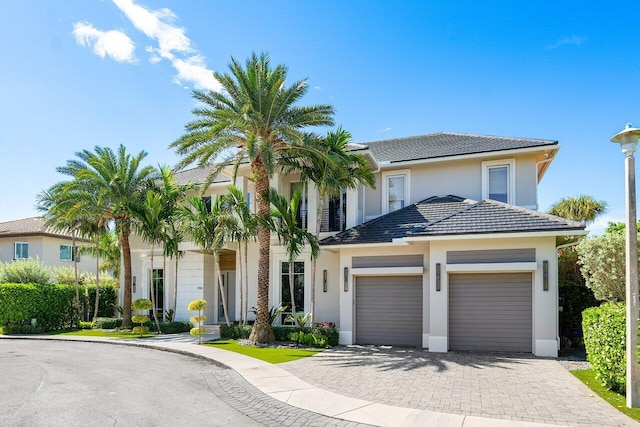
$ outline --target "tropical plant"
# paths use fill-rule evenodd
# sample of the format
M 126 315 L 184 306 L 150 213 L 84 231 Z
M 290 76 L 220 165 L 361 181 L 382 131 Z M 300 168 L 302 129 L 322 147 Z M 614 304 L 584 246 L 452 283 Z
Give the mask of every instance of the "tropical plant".
M 133 315 L 131 320 L 135 323 L 137 323 L 140 325 L 133 328 L 133 333 L 141 336 L 149 331 L 149 327 L 145 326 L 145 324 L 149 319 L 148 315 L 140 313 Z M 153 308 L 153 303 L 148 299 L 141 298 L 133 301 L 131 308 L 132 310 L 142 312 L 149 310 Z M 123 323 L 124 326 L 124 320 Z
M 74 194 L 78 205 L 83 208 L 92 204 L 99 211 L 95 217 L 104 222 L 113 221 L 122 252 L 123 272 L 123 326 L 131 327 L 132 276 L 131 271 L 131 253 L 129 239 L 132 229 L 135 208 L 143 202 L 146 190 L 157 175 L 155 169 L 150 166 L 142 167 L 141 163 L 147 154 L 143 150 L 135 156 L 128 154 L 125 147 L 121 145 L 115 153 L 112 149 L 95 146 L 94 151 L 84 150 L 75 154 L 77 159 L 67 161 L 66 165 L 56 169 L 62 174 L 71 177 L 71 181 L 64 183 L 64 190 L 67 195 Z
M 206 317 L 202 312 L 206 308 L 207 302 L 202 299 L 197 299 L 190 302 L 188 306 L 188 311 L 198 311 L 198 316 L 191 316 L 190 321 L 195 325 L 190 331 L 190 335 L 198 337 L 198 343 L 201 344 L 202 336 L 206 333 L 206 329 L 203 327 L 203 323 Z
M 275 220 L 271 221 L 272 227 L 277 234 L 280 243 L 284 245 L 287 254 L 288 268 L 288 276 L 291 306 L 291 313 L 295 319 L 297 313 L 295 299 L 294 268 L 294 262 L 307 244 L 310 248 L 311 256 L 312 260 L 318 257 L 319 251 L 319 245 L 317 239 L 305 229 L 300 227 L 297 220 L 301 194 L 297 189 L 291 197 L 290 203 L 274 189 L 271 189 L 269 193 L 269 199 L 274 208 L 271 215 Z
M 311 317 L 311 313 L 295 313 L 295 315 L 291 314 L 287 317 L 286 321 L 294 323 L 295 326 L 300 328 L 304 327 Z
M 228 187 L 227 203 L 230 210 L 234 215 L 236 219 L 235 226 L 235 230 L 232 237 L 238 244 L 240 267 L 240 272 L 239 276 L 240 282 L 240 289 L 241 323 L 247 325 L 248 303 L 248 245 L 250 240 L 255 240 L 258 230 L 258 223 L 255 216 L 251 212 L 243 193 L 238 187 L 232 185 Z
M 216 196 L 212 202 L 210 211 L 201 198 L 195 196 L 187 197 L 187 202 L 182 209 L 182 216 L 184 219 L 184 226 L 187 234 L 191 236 L 196 244 L 206 251 L 212 251 L 214 256 L 215 266 L 217 274 L 217 282 L 224 313 L 226 324 L 230 324 L 227 308 L 225 287 L 224 289 L 220 268 L 220 251 L 227 237 L 227 231 L 224 227 L 221 218 L 225 215 L 222 197 Z
M 575 197 L 568 197 L 560 199 L 549 208 L 548 213 L 575 221 L 582 222 L 588 224 L 593 222 L 598 217 L 605 213 L 607 209 L 607 203 L 603 201 L 599 201 L 588 195 L 582 195 Z
M 375 177 L 364 155 L 348 151 L 352 136 L 353 135 L 340 127 L 334 131 L 329 131 L 325 137 L 318 140 L 317 145 L 324 155 L 318 156 L 312 156 L 312 162 L 299 165 L 302 181 L 310 181 L 314 183 L 318 193 L 319 199 L 317 205 L 315 235 L 316 240 L 320 240 L 324 204 L 325 200 L 343 196 L 341 192 L 354 188 L 358 185 L 364 185 L 375 189 Z M 312 260 L 311 267 L 311 288 L 310 303 L 311 323 L 315 316 L 315 298 L 317 261 L 317 257 Z
M 585 279 L 586 286 L 592 290 L 596 299 L 607 301 L 624 301 L 626 277 L 625 243 L 626 239 L 624 234 L 616 233 L 610 233 L 595 237 L 583 239 L 577 247 L 578 262 L 581 266 L 581 272 Z
M 52 273 L 50 268 L 42 263 L 39 258 L 36 257 L 35 259 L 31 258 L 23 260 L 14 260 L 13 262 L 4 264 L 2 269 L 0 271 L 0 283 L 20 283 L 24 284 L 28 283 L 41 284 L 46 284 L 50 283 Z
M 281 314 L 287 310 L 288 306 L 281 304 L 277 306 L 278 307 L 272 306 L 269 310 L 269 317 L 270 325 L 273 326 L 275 322 Z M 256 307 L 252 307 L 252 312 L 257 315 L 257 309 Z
M 219 92 L 208 92 L 194 91 L 194 97 L 201 105 L 192 110 L 197 119 L 185 125 L 187 133 L 170 145 L 183 157 L 177 166 L 182 167 L 195 163 L 202 166 L 217 162 L 217 166 L 213 168 L 204 183 L 204 189 L 211 183 L 216 175 L 225 168 L 232 167 L 235 178 L 240 163 L 249 161 L 257 195 L 257 215 L 264 223 L 258 227 L 259 254 L 258 259 L 257 304 L 258 312 L 251 336 L 250 342 L 269 342 L 275 340 L 269 322 L 269 284 L 270 232 L 265 223 L 269 220 L 270 210 L 268 195 L 270 178 L 280 166 L 291 160 L 306 159 L 311 152 L 321 155 L 305 131 L 308 127 L 333 125 L 333 109 L 330 105 L 296 106 L 308 89 L 306 80 L 297 81 L 290 85 L 286 85 L 287 69 L 283 64 L 271 68 L 269 56 L 252 54 L 244 66 L 233 58 L 229 66 L 230 74 L 214 73 L 223 90 Z

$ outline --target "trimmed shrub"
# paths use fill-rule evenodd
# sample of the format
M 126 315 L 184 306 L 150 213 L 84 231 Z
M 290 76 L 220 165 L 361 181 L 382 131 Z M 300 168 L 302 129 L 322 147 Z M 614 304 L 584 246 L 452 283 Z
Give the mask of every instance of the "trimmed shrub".
M 327 338 L 324 336 L 319 334 L 317 335 L 313 333 L 305 333 L 301 331 L 297 332 L 291 332 L 289 335 L 289 340 L 305 346 L 317 348 L 327 348 Z
M 624 393 L 626 385 L 626 353 L 625 349 L 626 343 L 626 316 L 624 303 L 605 303 L 598 307 L 589 308 L 583 312 L 583 325 L 585 348 L 587 352 L 587 358 L 596 374 L 596 378 L 608 389 L 620 393 Z
M 89 322 L 81 321 L 79 323 L 79 328 L 85 330 L 89 330 L 93 328 L 93 322 Z
M 46 284 L 50 283 L 51 275 L 51 269 L 43 264 L 37 257 L 36 259 L 31 258 L 24 260 L 16 260 L 10 263 L 5 263 L 0 271 L 0 283 L 31 283 Z
M 98 329 L 114 329 L 122 327 L 122 319 L 106 317 L 97 317 L 93 323 L 93 328 Z
M 187 322 L 179 322 L 159 322 L 162 333 L 167 334 L 174 334 L 186 332 L 189 332 L 191 328 L 191 324 Z M 151 323 L 149 326 L 151 331 L 156 331 L 156 326 L 154 322 L 149 322 Z
M 108 284 L 102 285 L 99 286 L 99 292 L 98 317 L 105 317 L 109 318 L 114 316 L 116 311 L 116 306 L 118 289 Z M 93 316 L 95 300 L 95 284 L 91 285 L 84 285 L 88 287 L 88 303 L 90 316 Z M 82 304 L 84 292 L 84 288 L 80 288 L 81 296 L 81 304 Z
M 198 338 L 198 342 L 200 345 L 203 336 L 206 332 L 206 331 L 203 325 L 204 320 L 206 320 L 206 316 L 201 313 L 206 308 L 207 304 L 206 300 L 201 299 L 197 299 L 192 301 L 188 305 L 188 311 L 198 311 L 198 315 L 190 318 L 190 320 L 194 325 L 196 327 L 191 328 L 190 333 L 193 336 Z
M 592 290 L 583 285 L 559 285 L 559 296 L 562 302 L 562 310 L 559 314 L 560 335 L 576 341 L 582 336 L 582 312 L 588 308 L 597 306 L 600 304 L 595 298 Z
M 73 304 L 75 293 L 73 286 L 63 285 L 17 284 L 0 284 L 0 324 L 5 334 L 20 333 L 36 333 L 67 328 L 77 325 L 77 319 L 73 309 Z
M 274 337 L 276 341 L 289 341 L 291 333 L 300 332 L 318 337 L 323 337 L 327 340 L 323 347 L 330 346 L 334 346 L 338 345 L 339 339 L 339 332 L 334 326 L 320 327 L 307 327 L 301 328 L 289 326 L 273 326 Z M 239 325 L 220 325 L 220 332 L 221 338 L 230 339 L 248 339 L 251 332 L 252 326 L 246 325 Z

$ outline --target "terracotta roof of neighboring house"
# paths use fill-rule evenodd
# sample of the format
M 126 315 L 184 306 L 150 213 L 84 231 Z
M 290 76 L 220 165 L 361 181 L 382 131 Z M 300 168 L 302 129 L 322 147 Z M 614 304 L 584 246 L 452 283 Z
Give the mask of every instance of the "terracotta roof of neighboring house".
M 536 147 L 557 146 L 558 142 L 550 140 L 510 137 L 489 136 L 447 132 L 440 132 L 431 134 L 363 143 L 368 147 L 377 162 L 397 162 L 474 154 Z
M 185 170 L 179 171 L 175 173 L 176 182 L 178 185 L 195 184 L 202 184 L 205 180 L 213 168 L 213 166 L 207 166 L 203 167 L 197 167 Z M 223 174 L 218 174 L 215 178 L 213 182 L 215 183 L 222 182 L 231 182 L 231 178 Z
M 0 238 L 7 237 L 30 236 L 39 236 L 37 235 L 56 237 L 70 239 L 72 238 L 71 234 L 67 232 L 55 230 L 45 225 L 45 220 L 41 217 L 32 217 L 23 219 L 22 219 L 0 223 Z
M 476 201 L 449 195 L 447 196 L 435 196 L 382 216 L 322 240 L 320 245 L 335 245 L 373 243 L 386 243 L 396 239 L 411 236 L 426 236 L 530 232 L 584 230 L 584 224 L 547 214 L 490 200 Z

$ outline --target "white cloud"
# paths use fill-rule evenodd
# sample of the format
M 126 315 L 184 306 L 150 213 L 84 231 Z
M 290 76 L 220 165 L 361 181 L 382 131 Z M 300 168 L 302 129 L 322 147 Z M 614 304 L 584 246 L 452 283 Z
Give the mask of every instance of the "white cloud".
M 150 10 L 142 6 L 135 4 L 133 0 L 113 0 L 114 4 L 125 14 L 135 27 L 151 39 L 157 42 L 157 47 L 150 46 L 145 49 L 151 55 L 149 61 L 155 64 L 165 59 L 169 61 L 177 72 L 173 80 L 178 84 L 191 83 L 197 89 L 220 91 L 222 87 L 213 76 L 211 71 L 206 67 L 204 56 L 191 46 L 191 41 L 185 34 L 185 29 L 175 26 L 174 23 L 176 16 L 170 9 L 164 8 L 157 10 Z
M 384 128 L 376 129 L 375 132 L 380 133 L 387 132 L 391 130 L 391 127 L 388 127 Z
M 93 46 L 93 52 L 104 59 L 106 55 L 119 62 L 135 62 L 135 58 L 134 54 L 135 46 L 134 42 L 124 33 L 118 30 L 102 31 L 97 29 L 89 23 L 85 22 L 78 22 L 74 24 L 73 33 L 78 44 L 89 47 Z
M 583 37 L 579 37 L 574 35 L 574 36 L 569 37 L 562 39 L 555 43 L 551 45 L 547 46 L 547 49 L 555 49 L 561 46 L 566 45 L 570 45 L 581 46 L 586 40 L 587 39 Z

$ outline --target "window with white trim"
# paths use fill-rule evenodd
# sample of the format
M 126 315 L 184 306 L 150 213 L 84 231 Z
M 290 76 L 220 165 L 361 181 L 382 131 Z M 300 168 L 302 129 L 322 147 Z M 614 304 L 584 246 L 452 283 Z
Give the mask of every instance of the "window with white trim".
M 29 258 L 28 247 L 28 243 L 24 242 L 15 242 L 14 245 L 14 259 L 27 259 Z
M 504 203 L 515 204 L 515 159 L 503 159 L 505 160 L 488 161 L 482 162 L 482 173 L 483 191 L 482 198 L 499 201 Z
M 72 245 L 61 244 L 59 247 L 59 259 L 62 261 L 72 261 L 73 259 L 73 249 Z
M 391 171 L 382 173 L 383 189 L 383 200 L 382 213 L 385 214 L 403 208 L 409 204 L 409 170 L 401 170 L 399 171 Z

